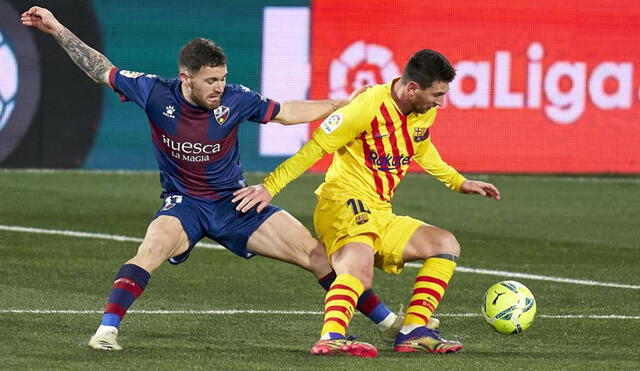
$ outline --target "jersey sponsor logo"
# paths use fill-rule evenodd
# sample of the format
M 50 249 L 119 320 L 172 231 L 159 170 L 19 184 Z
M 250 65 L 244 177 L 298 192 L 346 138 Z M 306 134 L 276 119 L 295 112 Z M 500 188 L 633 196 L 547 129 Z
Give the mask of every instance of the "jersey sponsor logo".
M 175 118 L 174 113 L 176 111 L 175 107 L 171 105 L 167 105 L 164 112 L 162 114 L 167 117 L 171 118 Z
M 187 142 L 189 141 L 179 142 L 167 137 L 163 133 L 162 138 L 162 142 L 170 151 L 171 156 L 177 159 L 189 162 L 206 162 L 210 160 L 210 155 L 216 154 L 221 150 L 221 146 L 219 143 L 211 144 L 205 144 L 198 142 Z
M 221 125 L 223 125 L 229 117 L 230 109 L 229 107 L 223 106 L 222 105 L 214 109 L 214 115 L 216 119 L 217 122 Z
M 414 142 L 420 142 L 426 140 L 429 136 L 429 132 L 428 128 L 422 127 L 418 127 L 414 129 L 413 138 Z
M 120 69 L 119 74 L 125 77 L 134 79 L 143 75 L 145 74 L 141 72 L 140 72 L 125 70 L 121 70 Z
M 323 130 L 326 134 L 329 134 L 342 124 L 343 119 L 343 115 L 340 113 L 335 113 L 326 118 L 321 124 L 321 126 Z
M 412 158 L 404 154 L 400 154 L 397 156 L 393 156 L 388 154 L 384 156 L 380 156 L 375 150 L 371 150 L 368 160 L 380 171 L 388 171 L 396 169 L 399 169 L 403 166 L 407 166 Z

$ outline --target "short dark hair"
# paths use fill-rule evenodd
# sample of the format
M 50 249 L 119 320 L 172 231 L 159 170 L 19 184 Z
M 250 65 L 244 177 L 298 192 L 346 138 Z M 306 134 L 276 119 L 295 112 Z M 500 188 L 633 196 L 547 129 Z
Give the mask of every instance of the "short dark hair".
M 185 68 L 192 72 L 196 72 L 200 70 L 201 67 L 206 66 L 214 67 L 227 65 L 227 59 L 222 48 L 213 41 L 209 39 L 201 38 L 195 38 L 181 48 L 178 61 L 179 68 Z
M 429 88 L 434 81 L 450 82 L 454 79 L 456 72 L 446 57 L 436 51 L 428 49 L 424 49 L 415 53 L 408 62 L 404 68 L 401 81 L 405 84 L 414 81 L 419 84 L 421 89 Z

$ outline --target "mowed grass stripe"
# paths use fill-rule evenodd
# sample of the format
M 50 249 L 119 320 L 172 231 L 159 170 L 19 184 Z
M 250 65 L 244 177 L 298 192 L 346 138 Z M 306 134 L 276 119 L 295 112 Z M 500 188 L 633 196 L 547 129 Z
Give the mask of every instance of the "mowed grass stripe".
M 515 272 L 474 268 L 459 266 L 455 269 L 459 272 L 515 278 L 523 278 L 533 280 L 548 281 L 552 282 L 594 286 L 619 288 L 636 290 L 640 289 L 640 285 L 636 285 L 608 282 L 602 282 L 590 280 L 575 279 Z M 16 232 L 43 234 L 49 234 L 74 237 L 100 239 L 125 242 L 142 242 L 141 238 L 117 235 L 76 231 L 47 229 L 19 226 L 4 225 L 0 224 L 0 230 Z M 220 245 L 215 243 L 209 243 L 201 242 L 196 246 L 211 249 L 221 250 L 225 248 Z M 407 267 L 419 268 L 423 265 L 416 263 L 406 263 Z

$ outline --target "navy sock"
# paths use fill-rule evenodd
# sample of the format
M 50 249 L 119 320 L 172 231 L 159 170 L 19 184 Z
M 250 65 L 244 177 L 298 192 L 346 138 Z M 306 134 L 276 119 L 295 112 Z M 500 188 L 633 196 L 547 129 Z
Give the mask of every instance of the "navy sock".
M 125 264 L 120 269 L 116 276 L 110 295 L 105 306 L 104 312 L 102 319 L 101 325 L 118 327 L 122 319 L 133 302 L 141 295 L 145 288 L 150 277 L 150 273 L 138 266 L 133 264 Z

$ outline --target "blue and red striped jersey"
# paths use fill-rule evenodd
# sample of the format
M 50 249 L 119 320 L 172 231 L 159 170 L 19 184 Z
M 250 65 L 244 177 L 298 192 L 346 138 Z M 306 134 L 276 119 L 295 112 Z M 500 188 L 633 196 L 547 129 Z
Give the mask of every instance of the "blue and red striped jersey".
M 109 81 L 114 90 L 120 94 L 122 101 L 131 100 L 145 111 L 150 125 L 155 157 L 159 166 L 161 183 L 165 191 L 170 192 L 176 191 L 190 196 L 214 200 L 218 199 L 246 185 L 239 157 L 239 147 L 237 136 L 239 124 L 246 121 L 265 123 L 273 119 L 280 111 L 280 104 L 257 93 L 241 85 L 230 84 L 226 86 L 221 99 L 221 105 L 213 110 L 207 110 L 191 104 L 183 96 L 180 88 L 181 82 L 177 77 L 166 79 L 153 75 L 113 68 L 110 73 Z

